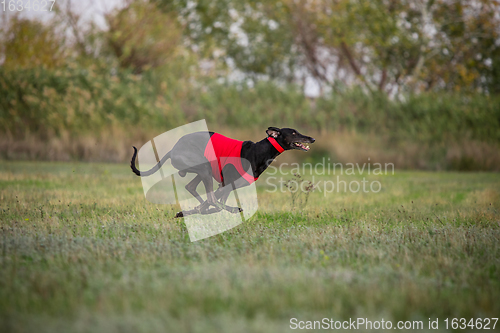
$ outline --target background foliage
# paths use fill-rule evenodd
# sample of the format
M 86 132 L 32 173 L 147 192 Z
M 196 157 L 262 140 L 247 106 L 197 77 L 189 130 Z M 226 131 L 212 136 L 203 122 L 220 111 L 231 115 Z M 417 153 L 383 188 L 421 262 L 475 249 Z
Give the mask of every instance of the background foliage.
M 0 47 L 0 144 L 3 158 L 102 160 L 122 161 L 129 158 L 131 144 L 139 145 L 153 136 L 190 121 L 206 118 L 210 127 L 231 134 L 239 132 L 242 139 L 258 140 L 267 126 L 293 126 L 306 133 L 321 137 L 309 159 L 328 157 L 341 162 L 365 161 L 368 157 L 395 164 L 401 168 L 480 170 L 498 170 L 500 164 L 499 29 L 498 1 L 361 1 L 343 0 L 321 1 L 207 1 L 159 0 L 155 1 L 129 1 L 103 16 L 105 27 L 84 20 L 83 15 L 73 9 L 71 1 L 62 2 L 51 20 L 43 22 L 18 16 L 3 21 Z M 316 84 L 319 97 L 306 97 L 307 84 Z

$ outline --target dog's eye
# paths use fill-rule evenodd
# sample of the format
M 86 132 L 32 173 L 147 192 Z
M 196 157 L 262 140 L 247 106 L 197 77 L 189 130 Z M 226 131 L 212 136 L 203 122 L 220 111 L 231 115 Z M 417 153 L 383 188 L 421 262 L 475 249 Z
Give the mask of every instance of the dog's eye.
M 293 132 L 293 135 L 296 135 L 296 132 Z

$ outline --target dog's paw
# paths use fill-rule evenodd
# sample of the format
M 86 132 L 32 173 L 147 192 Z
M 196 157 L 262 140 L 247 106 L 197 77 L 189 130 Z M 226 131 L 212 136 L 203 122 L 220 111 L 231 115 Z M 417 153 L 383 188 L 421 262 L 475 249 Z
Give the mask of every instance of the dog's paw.
M 238 207 L 232 207 L 229 211 L 234 214 L 238 213 L 243 212 L 243 209 L 242 209 Z
M 181 211 L 177 213 L 175 217 L 175 218 L 179 218 L 184 216 L 183 212 Z

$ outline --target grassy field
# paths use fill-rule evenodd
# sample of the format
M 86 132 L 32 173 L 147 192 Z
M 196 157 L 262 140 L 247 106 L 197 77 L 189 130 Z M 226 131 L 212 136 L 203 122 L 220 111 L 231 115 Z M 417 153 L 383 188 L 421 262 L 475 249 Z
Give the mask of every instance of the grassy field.
M 383 185 L 380 193 L 311 193 L 307 206 L 296 202 L 292 208 L 290 193 L 270 193 L 264 177 L 258 181 L 260 211 L 249 221 L 216 236 L 192 244 L 181 219 L 174 219 L 176 207 L 151 204 L 144 199 L 140 180 L 132 174 L 127 165 L 67 163 L 0 162 L 0 332 L 290 332 L 290 318 L 301 320 L 320 320 L 324 317 L 342 321 L 362 317 L 372 320 L 423 321 L 426 332 L 429 320 L 439 319 L 439 330 L 445 329 L 444 319 L 500 317 L 500 173 L 398 172 L 388 176 L 361 175 L 340 177 L 345 180 L 378 180 Z

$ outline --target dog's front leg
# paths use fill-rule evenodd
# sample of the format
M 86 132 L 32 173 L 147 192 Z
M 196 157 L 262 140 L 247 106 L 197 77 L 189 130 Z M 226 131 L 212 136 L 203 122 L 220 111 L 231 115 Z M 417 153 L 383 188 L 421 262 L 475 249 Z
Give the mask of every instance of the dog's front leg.
M 199 214 L 211 214 L 219 212 L 224 208 L 218 206 L 221 204 L 218 201 L 216 207 L 210 208 L 211 204 L 208 200 L 203 202 L 199 205 L 190 210 L 178 212 L 176 216 L 177 217 L 185 217 L 190 215 Z
M 203 182 L 206 187 L 207 193 L 207 201 L 200 205 L 199 208 L 202 214 L 210 214 L 221 211 L 223 209 L 228 211 L 232 213 L 237 213 L 241 211 L 241 209 L 237 207 L 232 207 L 225 204 L 231 191 L 233 190 L 234 184 L 227 186 L 221 187 L 215 192 L 213 192 L 213 183 L 211 178 Z M 215 206 L 211 209 L 210 206 Z
M 214 206 L 216 211 L 221 211 L 224 207 L 218 202 L 213 190 L 213 184 L 211 172 L 211 168 L 206 170 L 201 170 L 195 178 L 186 187 L 187 190 L 200 201 L 201 204 L 191 210 L 183 211 L 177 213 L 176 217 L 184 217 L 190 215 L 203 213 L 207 212 L 210 206 Z M 203 202 L 196 191 L 196 187 L 200 180 L 202 181 L 205 187 L 207 198 L 207 200 Z
M 227 200 L 231 192 L 234 188 L 234 183 L 223 187 L 219 187 L 215 192 L 215 196 L 219 207 L 202 210 L 202 214 L 210 214 L 218 212 L 222 209 L 223 209 L 231 213 L 238 213 L 242 211 L 242 209 L 238 207 L 234 207 L 226 205 Z
M 219 187 L 214 193 L 213 188 L 213 183 L 211 174 L 211 170 L 208 172 L 200 172 L 185 188 L 192 193 L 201 203 L 200 205 L 190 210 L 178 212 L 176 217 L 182 217 L 197 214 L 210 214 L 219 212 L 223 209 L 232 213 L 238 213 L 242 211 L 242 209 L 238 207 L 234 207 L 226 205 L 227 200 L 232 190 L 236 188 L 243 187 L 249 185 L 243 179 L 239 179 L 235 182 L 232 182 L 230 185 Z M 203 181 L 206 190 L 207 200 L 203 202 L 191 191 L 193 191 L 197 194 L 195 190 L 197 185 L 201 181 Z
M 190 182 L 185 186 L 185 189 L 197 199 L 200 203 L 201 204 L 205 203 L 199 194 L 196 190 L 196 189 L 198 185 L 202 180 L 202 179 L 200 175 L 196 175 L 196 177 Z

